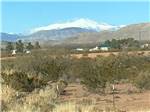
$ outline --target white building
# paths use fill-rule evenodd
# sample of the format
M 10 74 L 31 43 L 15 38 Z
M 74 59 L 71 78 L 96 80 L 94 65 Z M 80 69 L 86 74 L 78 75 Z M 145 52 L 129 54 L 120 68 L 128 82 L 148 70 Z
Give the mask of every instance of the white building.
M 99 50 L 99 47 L 97 46 L 94 48 L 89 49 L 89 51 L 95 51 Z
M 16 50 L 12 50 L 12 55 L 16 55 Z
M 109 49 L 109 47 L 100 47 L 100 50 L 104 51 L 108 51 Z
M 76 48 L 76 51 L 83 51 L 85 49 L 81 48 Z
M 142 45 L 141 44 L 141 48 L 148 48 L 149 46 L 149 44 L 147 43 Z
M 28 50 L 24 53 L 29 54 L 32 52 Z

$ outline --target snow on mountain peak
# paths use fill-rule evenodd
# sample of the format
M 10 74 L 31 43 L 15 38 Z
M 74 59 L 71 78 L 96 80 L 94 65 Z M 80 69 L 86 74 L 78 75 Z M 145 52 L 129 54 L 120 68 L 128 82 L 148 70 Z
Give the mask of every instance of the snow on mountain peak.
M 31 34 L 32 33 L 44 30 L 49 30 L 60 29 L 72 27 L 77 27 L 81 28 L 90 29 L 98 31 L 107 30 L 117 29 L 124 26 L 125 25 L 116 26 L 110 25 L 106 23 L 98 23 L 95 21 L 88 19 L 80 18 L 82 19 L 74 20 L 76 21 L 71 21 L 63 23 L 49 24 L 51 25 L 36 28 L 31 30 Z

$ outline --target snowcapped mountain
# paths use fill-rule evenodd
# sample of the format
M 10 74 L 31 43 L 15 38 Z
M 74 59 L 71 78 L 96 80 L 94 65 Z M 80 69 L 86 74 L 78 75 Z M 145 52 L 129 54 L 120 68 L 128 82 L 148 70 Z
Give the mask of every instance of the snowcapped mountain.
M 86 28 L 72 27 L 67 27 L 69 28 L 55 29 L 47 30 L 49 29 L 45 30 L 43 30 L 43 29 L 31 34 L 27 36 L 25 40 L 39 40 L 37 41 L 41 40 L 39 41 L 55 40 L 60 40 L 72 37 L 76 37 L 77 35 L 81 33 L 96 32 L 95 30 L 85 29 Z
M 93 33 L 97 33 L 102 31 L 104 30 L 111 31 L 115 31 L 125 26 L 126 25 L 122 25 L 118 26 L 112 25 L 105 23 L 99 23 L 95 21 L 88 19 L 84 19 L 82 18 L 77 20 L 71 21 L 70 21 L 62 23 L 51 24 L 47 26 L 44 26 L 32 29 L 28 34 L 21 35 L 20 34 L 19 39 L 21 39 L 25 41 L 47 41 L 49 40 L 62 41 L 62 40 L 74 37 L 78 37 L 81 34 Z M 10 35 L 8 39 L 6 35 L 4 35 L 3 38 L 3 40 L 7 40 L 11 39 L 13 35 Z M 13 36 L 13 41 L 17 40 L 19 38 L 17 37 L 15 35 L 15 39 Z
M 146 41 L 149 40 L 150 40 L 150 23 L 143 23 L 131 24 L 124 27 L 125 26 L 116 26 L 110 25 L 103 23 L 104 24 L 99 24 L 90 20 L 81 19 L 73 22 L 69 22 L 60 24 L 60 27 L 57 23 L 57 27 L 53 27 L 56 25 L 50 25 L 45 27 L 41 27 L 33 30 L 35 32 L 28 35 L 19 34 L 15 34 L 1 33 L 1 41 L 16 41 L 19 39 L 26 41 L 38 41 L 41 43 L 51 45 L 58 45 L 64 44 L 62 45 L 73 44 L 89 44 L 94 43 L 94 44 L 99 42 L 102 41 L 114 39 L 129 38 L 133 38 L 137 40 L 139 39 L 139 32 L 143 31 L 141 37 L 141 39 Z M 78 23 L 80 20 L 80 23 L 84 23 L 86 24 L 75 24 L 76 22 Z M 74 25 L 69 25 L 69 23 L 71 23 Z M 93 23 L 93 24 L 90 23 L 94 22 Z M 91 22 L 86 22 L 89 21 Z M 106 31 L 101 31 L 104 30 Z
M 56 30 L 73 27 L 76 28 L 74 27 L 79 28 L 88 29 L 97 31 L 108 30 L 116 30 L 120 28 L 125 26 L 126 25 L 122 25 L 118 26 L 112 25 L 105 23 L 99 23 L 95 21 L 88 19 L 84 19 L 83 18 L 73 21 L 71 21 L 63 23 L 51 24 L 47 26 L 40 27 L 32 29 L 31 32 L 32 33 L 39 32 L 37 31 L 50 30 Z

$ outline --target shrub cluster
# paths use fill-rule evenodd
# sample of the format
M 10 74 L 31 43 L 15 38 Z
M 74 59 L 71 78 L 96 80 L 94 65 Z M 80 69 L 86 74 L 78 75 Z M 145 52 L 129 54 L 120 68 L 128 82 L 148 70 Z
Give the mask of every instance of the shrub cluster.
M 28 56 L 22 56 L 10 61 L 10 60 L 3 61 L 2 64 L 2 77 L 7 84 L 18 90 L 27 91 L 31 91 L 35 88 L 39 87 L 46 84 L 49 81 L 56 81 L 63 76 L 64 72 L 68 65 L 67 59 L 62 57 L 53 57 L 53 58 L 46 55 L 34 54 L 36 55 Z M 13 70 L 13 72 L 8 72 L 6 71 L 10 71 Z
M 35 88 L 37 88 L 41 87 L 41 86 L 46 84 L 45 82 L 37 77 L 29 77 L 26 73 L 20 72 L 14 72 L 13 74 L 9 74 L 3 73 L 1 74 L 4 80 L 5 80 L 5 84 L 6 84 L 15 89 L 19 91 L 29 91 L 29 92 L 33 90 Z
M 150 90 L 150 72 L 146 72 L 148 71 L 144 72 L 140 72 L 139 75 L 135 78 L 134 83 L 138 88 L 142 89 L 146 89 Z
M 100 56 L 94 59 L 91 59 L 86 57 L 79 59 L 72 58 L 67 55 L 59 56 L 57 55 L 53 56 L 49 56 L 49 54 L 40 53 L 36 53 L 32 55 L 17 57 L 16 59 L 12 60 L 3 60 L 2 63 L 2 71 L 3 75 L 2 76 L 7 83 L 17 89 L 21 89 L 22 88 L 30 91 L 34 88 L 39 87 L 45 84 L 49 81 L 57 81 L 57 80 L 62 78 L 68 81 L 73 82 L 77 79 L 84 84 L 93 91 L 104 91 L 105 87 L 106 87 L 106 83 L 113 83 L 118 82 L 124 79 L 126 80 L 126 79 L 134 83 L 138 87 L 148 89 L 150 80 L 148 75 L 144 75 L 150 73 L 150 57 L 131 55 L 133 56 L 126 54 L 121 54 L 117 56 L 112 55 L 108 57 L 100 57 Z M 13 74 L 11 75 L 6 75 L 4 71 L 12 69 L 16 72 L 10 74 Z M 138 75 L 138 74 L 143 71 L 144 73 L 140 75 Z M 140 79 L 144 78 L 144 80 Z

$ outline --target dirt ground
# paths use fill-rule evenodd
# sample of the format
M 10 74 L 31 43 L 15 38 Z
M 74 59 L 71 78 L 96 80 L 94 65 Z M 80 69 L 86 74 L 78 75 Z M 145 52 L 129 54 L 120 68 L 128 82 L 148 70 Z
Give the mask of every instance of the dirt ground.
M 130 84 L 118 84 L 120 85 L 115 85 L 116 90 L 119 90 L 120 92 L 115 94 L 114 96 L 115 108 L 125 112 L 131 111 L 134 112 L 140 111 L 144 112 L 146 111 L 150 111 L 150 91 L 138 92 L 133 92 L 135 93 L 130 92 L 126 92 L 126 90 L 133 89 Z M 61 95 L 60 98 L 60 99 L 62 102 L 67 101 L 75 101 L 79 103 L 82 102 L 82 104 L 85 100 L 86 104 L 88 102 L 93 104 L 97 107 L 101 109 L 105 109 L 106 111 L 106 108 L 114 106 L 113 105 L 113 95 L 111 94 L 104 95 L 96 94 L 91 93 L 86 90 L 85 87 L 79 84 L 69 84 L 69 86 L 65 89 L 66 91 L 65 95 Z
M 92 58 L 96 58 L 98 56 L 107 56 L 105 57 L 112 55 L 117 55 L 122 52 L 101 52 L 97 53 L 87 53 L 87 54 L 85 57 L 84 54 L 71 54 L 72 57 L 78 58 L 87 57 Z M 131 51 L 127 53 L 130 55 L 135 55 L 136 54 L 137 55 L 150 56 L 150 51 Z
M 99 52 L 97 53 L 87 53 L 87 54 L 85 57 L 83 53 L 79 54 L 71 54 L 72 57 L 77 58 L 87 57 L 92 58 L 96 58 L 98 56 L 107 56 L 105 57 L 112 55 L 117 55 L 122 52 Z M 129 52 L 128 53 L 128 54 L 133 55 L 137 54 L 136 55 L 150 56 L 150 51 L 131 51 Z M 14 56 L 10 56 L 12 57 L 0 57 L 0 60 L 14 59 L 17 57 Z

